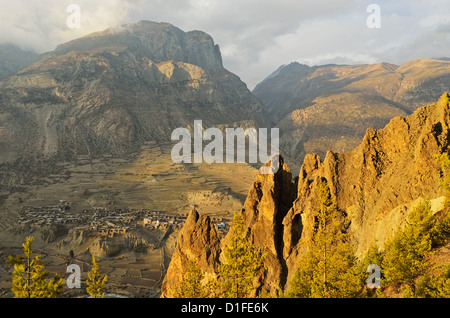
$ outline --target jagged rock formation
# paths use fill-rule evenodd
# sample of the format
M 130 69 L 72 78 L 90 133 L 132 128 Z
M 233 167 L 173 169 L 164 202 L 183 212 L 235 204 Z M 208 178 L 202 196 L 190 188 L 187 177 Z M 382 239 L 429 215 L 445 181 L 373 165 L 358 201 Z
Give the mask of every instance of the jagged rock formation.
M 443 92 L 450 90 L 449 82 L 450 76 L 450 62 L 436 59 L 417 59 L 399 66 L 386 63 L 370 65 L 327 65 L 311 67 L 297 63 L 293 63 L 281 67 L 258 85 L 252 92 L 267 106 L 269 115 L 276 126 L 280 128 L 280 148 L 292 170 L 297 172 L 300 164 L 307 153 L 317 153 L 323 158 L 328 150 L 341 153 L 350 151 L 358 146 L 367 128 L 381 129 L 394 117 L 409 115 L 420 106 L 427 105 L 436 101 Z
M 296 215 L 301 215 L 303 223 L 311 222 L 312 215 L 309 197 L 313 196 L 313 190 L 323 177 L 328 181 L 332 194 L 337 198 L 337 206 L 348 214 L 352 221 L 351 226 L 358 255 L 366 251 L 372 242 L 376 242 L 382 248 L 388 236 L 406 220 L 407 213 L 392 218 L 393 213 L 402 214 L 401 209 L 393 210 L 419 198 L 436 198 L 440 196 L 439 180 L 442 173 L 441 167 L 434 161 L 434 155 L 448 151 L 450 142 L 449 127 L 450 119 L 449 96 L 446 92 L 436 103 L 420 108 L 407 118 L 399 117 L 393 118 L 386 127 L 380 130 L 368 129 L 362 143 L 351 152 L 340 154 L 329 152 L 322 163 L 317 155 L 307 155 L 300 172 L 298 191 L 298 199 L 284 222 L 287 230 L 296 225 L 292 221 Z M 390 222 L 384 222 L 388 218 Z
M 284 244 L 284 229 L 283 220 L 290 209 L 297 195 L 295 185 L 292 181 L 292 175 L 288 166 L 284 163 L 284 159 L 280 156 L 279 169 L 275 174 L 258 174 L 255 181 L 251 187 L 247 198 L 241 211 L 243 215 L 245 224 L 248 228 L 250 241 L 257 246 L 262 248 L 263 252 L 267 253 L 265 264 L 266 270 L 260 280 L 266 282 L 263 286 L 263 290 L 276 291 L 281 290 L 285 282 L 287 270 L 283 254 Z
M 448 152 L 450 143 L 450 95 L 446 93 L 436 103 L 420 108 L 407 118 L 396 117 L 384 128 L 379 130 L 368 129 L 362 143 L 352 151 L 342 154 L 328 152 L 324 160 L 313 154 L 306 156 L 299 175 L 298 184 L 292 183 L 290 171 L 281 157 L 279 170 L 273 175 L 258 175 L 250 190 L 242 211 L 252 242 L 257 246 L 269 253 L 265 263 L 265 272 L 261 278 L 262 290 L 275 294 L 288 286 L 304 250 L 304 241 L 311 237 L 308 225 L 312 223 L 317 188 L 323 180 L 327 180 L 332 194 L 336 197 L 337 208 L 351 218 L 350 230 L 353 234 L 353 243 L 360 257 L 373 242 L 383 248 L 384 244 L 398 228 L 404 224 L 413 206 L 417 205 L 421 198 L 432 198 L 434 209 L 438 210 L 442 202 L 439 184 L 439 180 L 442 175 L 442 168 L 435 162 L 434 155 L 439 153 Z M 174 253 L 174 259 L 179 259 L 185 250 L 197 250 L 197 254 L 207 253 L 201 242 L 209 237 L 198 238 L 198 229 L 190 227 L 183 230 L 184 234 L 180 242 L 181 248 Z M 169 268 L 167 275 L 184 271 L 177 260 L 177 265 Z M 216 256 L 221 244 L 214 239 L 215 245 L 208 245 Z M 174 286 L 167 280 L 163 295 L 171 295 L 170 289 Z M 218 263 L 202 263 L 203 268 L 215 269 Z M 195 240 L 186 240 L 186 237 L 195 237 Z M 217 262 L 217 257 L 208 260 Z
M 220 240 L 214 225 L 208 215 L 200 214 L 194 208 L 189 214 L 187 219 L 182 229 L 179 234 L 176 247 L 162 285 L 162 297 L 170 298 L 175 296 L 177 289 L 185 274 L 190 262 L 196 262 L 204 273 L 206 281 L 213 279 L 216 275 L 219 263 L 220 249 Z

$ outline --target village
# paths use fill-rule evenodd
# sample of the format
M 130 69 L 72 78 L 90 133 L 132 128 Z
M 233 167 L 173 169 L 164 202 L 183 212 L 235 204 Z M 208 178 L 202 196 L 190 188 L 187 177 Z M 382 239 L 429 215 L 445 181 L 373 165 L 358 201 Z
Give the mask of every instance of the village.
M 66 227 L 78 230 L 89 231 L 102 237 L 113 237 L 117 235 L 125 234 L 134 230 L 138 227 L 142 227 L 152 229 L 158 229 L 164 231 L 170 229 L 177 230 L 181 229 L 185 222 L 187 214 L 172 215 L 164 211 L 156 211 L 148 209 L 128 209 L 97 207 L 90 209 L 84 209 L 80 212 L 76 212 L 71 210 L 70 202 L 60 200 L 58 204 L 44 207 L 34 207 L 26 206 L 19 212 L 18 224 L 39 228 L 49 227 L 55 225 L 62 225 Z M 229 228 L 229 221 L 223 218 L 211 217 L 220 236 L 224 236 L 227 232 Z

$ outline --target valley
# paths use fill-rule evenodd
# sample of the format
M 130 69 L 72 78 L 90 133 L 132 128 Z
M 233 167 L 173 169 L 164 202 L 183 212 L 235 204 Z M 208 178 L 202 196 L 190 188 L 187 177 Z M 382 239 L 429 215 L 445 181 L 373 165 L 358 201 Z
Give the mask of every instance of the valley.
M 45 255 L 42 260 L 50 272 L 64 275 L 69 252 L 73 250 L 75 257 L 71 262 L 85 265 L 82 277 L 87 276 L 91 255 L 96 255 L 103 271 L 109 275 L 109 292 L 132 297 L 158 296 L 160 284 L 173 252 L 177 236 L 192 205 L 217 220 L 217 224 L 228 223 L 234 212 L 240 209 L 247 194 L 251 181 L 257 173 L 257 169 L 247 164 L 175 164 L 170 158 L 170 146 L 162 147 L 150 143 L 143 146 L 141 152 L 127 158 L 107 158 L 97 159 L 79 158 L 76 163 L 64 163 L 64 174 L 49 174 L 44 185 L 30 185 L 17 192 L 7 195 L 0 208 L 0 239 L 2 243 L 0 249 L 0 259 L 2 263 L 0 273 L 0 295 L 9 296 L 10 274 L 4 266 L 7 255 L 21 254 L 20 245 L 29 234 L 35 236 L 36 253 Z M 84 293 L 74 290 L 67 290 L 68 295 L 76 295 Z

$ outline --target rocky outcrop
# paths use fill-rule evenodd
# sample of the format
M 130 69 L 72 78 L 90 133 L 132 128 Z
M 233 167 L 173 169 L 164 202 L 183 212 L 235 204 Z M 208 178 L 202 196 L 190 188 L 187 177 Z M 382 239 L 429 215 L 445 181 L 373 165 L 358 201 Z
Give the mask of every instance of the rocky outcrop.
M 439 164 L 435 162 L 434 155 L 449 151 L 450 139 L 449 125 L 450 121 L 450 95 L 446 93 L 436 103 L 420 108 L 408 117 L 396 117 L 384 128 L 379 130 L 368 129 L 362 143 L 351 152 L 341 154 L 328 152 L 324 160 L 313 154 L 307 155 L 304 161 L 296 185 L 292 181 L 292 174 L 280 156 L 280 168 L 275 174 L 267 175 L 259 174 L 251 187 L 242 211 L 251 242 L 267 253 L 264 273 L 260 276 L 261 290 L 274 295 L 286 288 L 295 272 L 304 252 L 304 242 L 311 238 L 311 229 L 308 225 L 312 223 L 316 199 L 316 190 L 323 180 L 327 180 L 331 192 L 336 198 L 336 207 L 351 219 L 350 230 L 353 235 L 352 244 L 356 247 L 358 256 L 362 256 L 373 242 L 383 249 L 385 243 L 398 229 L 404 225 L 411 210 L 424 198 L 432 199 L 433 210 L 438 211 L 443 203 L 439 182 L 443 172 Z M 183 257 L 187 260 L 186 252 L 192 249 L 196 250 L 195 255 L 201 255 L 211 249 L 216 257 L 203 258 L 202 267 L 211 271 L 218 267 L 220 241 L 209 239 L 210 232 L 203 230 L 199 232 L 192 221 L 189 227 L 183 228 L 183 237 L 179 239 L 181 248 L 174 253 L 175 264 L 169 268 L 168 275 L 183 272 L 187 266 L 178 260 Z M 172 286 L 169 278 L 164 286 L 164 294 L 169 296 Z M 202 217 L 195 214 L 196 219 Z M 222 244 L 228 240 L 226 236 Z
M 261 248 L 263 252 L 267 254 L 265 261 L 265 270 L 259 280 L 263 282 L 262 291 L 271 292 L 276 292 L 282 289 L 286 279 L 287 269 L 283 255 L 284 243 L 284 229 L 283 220 L 288 212 L 291 208 L 297 193 L 295 185 L 292 181 L 292 175 L 288 166 L 284 162 L 284 160 L 280 155 L 279 160 L 279 168 L 275 174 L 258 174 L 249 191 L 247 198 L 241 211 L 243 216 L 245 225 L 248 229 L 250 242 L 256 246 Z
M 162 285 L 162 298 L 170 298 L 174 297 L 181 282 L 185 276 L 188 267 L 190 262 L 194 262 L 199 265 L 205 276 L 205 283 L 210 280 L 216 277 L 217 270 L 219 265 L 220 247 L 220 240 L 214 225 L 208 215 L 198 213 L 195 209 L 192 209 L 188 216 L 184 225 L 178 236 L 176 247 Z
M 299 222 L 304 225 L 312 222 L 315 191 L 322 178 L 327 180 L 332 194 L 336 197 L 337 207 L 348 215 L 351 220 L 350 229 L 353 235 L 353 242 L 360 257 L 374 242 L 382 249 L 385 243 L 397 229 L 405 223 L 409 213 L 417 202 L 412 202 L 422 198 L 436 199 L 441 196 L 439 182 L 442 172 L 440 165 L 435 162 L 434 155 L 448 151 L 450 142 L 449 126 L 450 116 L 449 96 L 446 92 L 437 103 L 422 107 L 406 118 L 396 116 L 385 128 L 378 130 L 368 129 L 362 143 L 351 152 L 340 154 L 328 152 L 322 163 L 318 155 L 307 155 L 299 174 L 298 194 L 292 208 L 283 221 L 287 235 L 298 230 Z M 285 252 L 287 267 L 293 269 L 301 256 L 302 247 L 301 240 L 296 244 L 286 245 Z M 312 235 L 304 230 L 301 235 L 301 239 L 306 240 Z M 294 272 L 290 271 L 288 280 Z
M 296 188 L 292 180 L 291 172 L 280 155 L 279 160 L 279 168 L 275 174 L 258 174 L 249 191 L 248 196 L 241 211 L 247 231 L 250 242 L 261 249 L 267 255 L 265 261 L 265 268 L 258 280 L 263 282 L 260 291 L 275 293 L 281 291 L 286 279 L 287 271 L 283 256 L 283 219 L 291 207 L 296 195 Z M 176 249 L 174 253 L 163 284 L 162 297 L 172 297 L 178 283 L 182 278 L 190 261 L 197 261 L 205 272 L 208 279 L 216 277 L 218 267 L 223 259 L 222 248 L 227 242 L 230 237 L 226 236 L 222 241 L 219 240 L 215 229 L 211 224 L 209 217 L 194 210 L 190 214 L 179 236 Z
M 338 206 L 347 212 L 352 219 L 352 225 L 356 234 L 360 232 L 367 233 L 371 231 L 363 225 L 370 225 L 384 217 L 386 213 L 396 207 L 421 197 L 434 198 L 439 196 L 439 179 L 442 173 L 439 164 L 435 163 L 434 155 L 448 151 L 449 143 L 449 122 L 450 124 L 448 97 L 446 92 L 437 103 L 420 108 L 413 114 L 407 118 L 399 117 L 393 118 L 386 127 L 380 130 L 368 129 L 362 143 L 353 151 L 343 154 L 329 152 L 322 163 L 318 156 L 308 155 L 300 172 L 298 197 L 305 198 L 310 191 L 311 185 L 319 176 L 327 179 L 330 185 L 332 193 L 336 196 Z M 293 206 L 299 211 L 305 210 L 304 200 L 298 200 Z M 361 239 L 358 244 L 363 248 L 368 247 Z
M 109 256 L 107 257 L 112 257 L 117 255 L 120 253 L 121 249 L 120 243 L 116 240 L 110 241 L 112 240 L 106 240 L 97 238 L 94 241 L 89 247 L 89 253 L 94 256 L 99 258 Z

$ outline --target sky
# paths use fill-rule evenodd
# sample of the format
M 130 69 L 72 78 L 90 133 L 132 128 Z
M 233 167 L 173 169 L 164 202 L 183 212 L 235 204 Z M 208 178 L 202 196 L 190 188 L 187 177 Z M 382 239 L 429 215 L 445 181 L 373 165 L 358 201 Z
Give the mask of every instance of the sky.
M 170 23 L 184 31 L 200 30 L 210 34 L 221 49 L 224 67 L 239 76 L 251 89 L 280 66 L 294 61 L 308 65 L 377 63 L 386 62 L 398 65 L 417 58 L 450 57 L 450 20 L 448 12 L 449 0 L 398 0 L 394 1 L 362 0 L 212 0 L 30 0 L 0 0 L 0 43 L 13 43 L 25 49 L 41 53 L 53 50 L 57 45 L 88 34 L 122 24 L 145 20 Z M 73 10 L 67 10 L 73 3 L 79 8 L 79 27 L 74 27 Z

